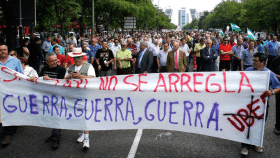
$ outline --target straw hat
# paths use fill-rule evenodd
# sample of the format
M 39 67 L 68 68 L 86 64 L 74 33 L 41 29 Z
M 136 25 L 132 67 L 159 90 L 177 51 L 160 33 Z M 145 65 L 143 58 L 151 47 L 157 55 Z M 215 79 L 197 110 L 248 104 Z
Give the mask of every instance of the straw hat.
M 75 48 L 74 47 L 73 52 L 70 52 L 68 53 L 70 57 L 77 57 L 82 56 L 87 54 L 85 53 L 83 53 L 81 48 Z

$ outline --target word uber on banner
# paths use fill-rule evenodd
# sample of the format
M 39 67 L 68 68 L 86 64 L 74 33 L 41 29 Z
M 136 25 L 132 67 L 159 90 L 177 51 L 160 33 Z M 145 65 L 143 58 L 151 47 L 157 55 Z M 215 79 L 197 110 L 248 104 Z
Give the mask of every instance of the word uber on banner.
M 62 129 L 81 130 L 107 130 L 130 129 L 157 129 L 181 131 L 206 135 L 256 145 L 262 146 L 264 132 L 266 103 L 266 98 L 263 92 L 268 89 L 269 83 L 269 71 L 231 72 L 204 72 L 176 73 L 140 74 L 116 76 L 104 77 L 89 79 L 57 80 L 45 80 L 39 79 L 34 82 L 30 82 L 26 76 L 17 73 L 5 67 L 0 67 L 0 91 L 2 118 L 2 122 L 4 126 L 9 126 L 28 125 Z

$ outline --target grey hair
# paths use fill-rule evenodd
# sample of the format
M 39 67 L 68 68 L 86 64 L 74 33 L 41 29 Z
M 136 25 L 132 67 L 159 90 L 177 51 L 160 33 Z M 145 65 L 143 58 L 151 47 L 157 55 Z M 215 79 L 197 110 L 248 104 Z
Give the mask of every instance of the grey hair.
M 123 44 L 128 45 L 127 42 L 123 41 L 120 43 Z
M 82 46 L 85 45 L 87 46 L 87 42 L 86 44 L 85 42 L 81 44 Z
M 209 40 L 212 44 L 212 40 L 211 39 L 207 39 L 205 43 L 207 43 Z
M 158 43 L 158 39 L 156 39 L 155 38 L 154 43 Z
M 131 41 L 132 42 L 133 41 L 132 38 L 128 38 L 127 41 Z
M 237 41 L 237 42 L 242 41 L 242 38 L 238 38 Z
M 47 53 L 46 55 L 46 59 L 44 60 L 48 61 L 48 57 L 53 56 L 58 56 L 54 53 Z
M 140 45 L 142 45 L 146 47 L 148 47 L 148 42 L 146 41 L 142 41 L 141 40 Z

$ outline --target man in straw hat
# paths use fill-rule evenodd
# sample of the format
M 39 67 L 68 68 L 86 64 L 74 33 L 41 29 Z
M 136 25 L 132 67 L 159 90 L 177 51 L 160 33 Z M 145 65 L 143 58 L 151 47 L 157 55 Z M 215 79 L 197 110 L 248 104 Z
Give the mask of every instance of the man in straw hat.
M 90 63 L 84 62 L 83 61 L 83 56 L 87 54 L 85 53 L 83 53 L 81 49 L 82 48 L 74 48 L 72 53 L 69 53 L 69 56 L 74 58 L 74 64 L 68 67 L 64 78 L 67 79 L 80 79 L 91 78 L 95 77 L 95 71 L 93 67 Z M 77 142 L 83 142 L 83 149 L 88 149 L 90 145 L 89 144 L 89 131 L 84 131 L 77 140 Z

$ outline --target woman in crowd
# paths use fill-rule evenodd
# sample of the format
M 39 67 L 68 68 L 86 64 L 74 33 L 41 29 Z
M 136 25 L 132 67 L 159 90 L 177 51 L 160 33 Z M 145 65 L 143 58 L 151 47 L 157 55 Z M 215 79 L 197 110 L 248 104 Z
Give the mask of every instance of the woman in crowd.
M 27 48 L 29 40 L 26 38 L 25 38 L 23 42 L 23 55 L 27 60 L 28 58 L 30 53 L 29 52 L 28 48 Z
M 28 61 L 27 58 L 23 57 L 19 57 L 18 59 L 20 60 L 24 71 L 24 75 L 25 75 L 31 78 L 31 77 L 35 77 L 38 78 L 38 75 L 35 69 L 34 69 L 28 65 Z

